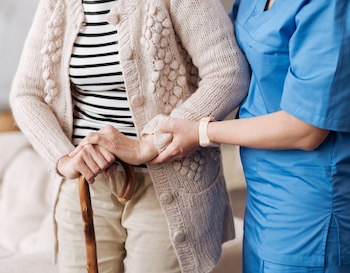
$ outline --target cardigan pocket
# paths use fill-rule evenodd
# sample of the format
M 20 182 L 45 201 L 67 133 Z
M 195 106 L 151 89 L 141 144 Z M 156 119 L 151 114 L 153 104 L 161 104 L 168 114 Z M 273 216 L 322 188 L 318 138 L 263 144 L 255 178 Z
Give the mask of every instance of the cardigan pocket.
M 214 180 L 211 186 L 204 191 L 199 193 L 190 195 L 189 198 L 189 211 L 191 218 L 189 229 L 190 227 L 193 238 L 190 239 L 202 242 L 211 241 L 221 242 L 223 239 L 222 235 L 224 230 L 226 235 L 232 239 L 234 235 L 234 229 L 232 219 L 232 212 L 230 208 L 230 204 L 227 193 L 223 173 L 220 173 Z M 232 233 L 228 231 L 231 229 Z M 226 232 L 230 233 L 227 235 Z
M 172 163 L 173 168 L 175 172 L 173 176 L 172 187 L 181 193 L 194 193 L 196 194 L 208 190 L 209 187 L 215 183 L 215 181 L 222 172 L 221 157 L 219 148 L 201 148 L 194 154 L 181 160 L 176 161 Z

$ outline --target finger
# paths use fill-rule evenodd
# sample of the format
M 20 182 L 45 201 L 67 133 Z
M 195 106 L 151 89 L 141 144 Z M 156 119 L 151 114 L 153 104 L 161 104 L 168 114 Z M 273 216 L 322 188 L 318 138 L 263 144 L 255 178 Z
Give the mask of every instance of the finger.
M 155 164 L 166 162 L 172 161 L 174 157 L 175 157 L 173 145 L 171 142 L 166 148 L 166 149 L 161 152 L 157 157 L 150 161 L 150 163 Z
M 83 166 L 80 172 L 84 177 L 89 184 L 93 184 L 95 181 L 95 176 L 94 174 L 86 164 L 84 168 Z
M 87 165 L 85 161 L 82 156 L 82 154 L 78 154 L 73 160 L 73 166 L 75 171 L 83 175 L 89 184 L 94 183 L 94 174 Z
M 174 122 L 172 121 L 168 121 L 170 122 L 160 122 L 158 126 L 158 131 L 162 133 L 174 133 Z
M 100 146 L 96 145 L 88 145 L 84 148 L 84 152 L 86 152 L 87 153 L 84 158 L 85 159 L 87 164 L 91 170 L 96 176 L 107 168 L 113 163 L 115 158 L 113 154 L 109 153 L 107 150 Z
M 99 132 L 104 134 L 111 133 L 115 133 L 120 131 L 118 130 L 113 126 L 111 125 L 107 125 L 105 126 L 98 131 Z
M 60 174 L 70 179 L 75 179 L 79 177 L 80 173 L 74 169 L 73 159 L 72 158 L 68 156 L 63 156 L 59 161 L 57 165 L 57 169 Z
M 98 144 L 99 140 L 100 142 L 102 137 L 103 139 L 103 134 L 99 132 L 91 132 L 78 144 L 81 146 L 85 146 L 89 144 Z
M 118 169 L 118 165 L 115 161 L 113 164 L 108 167 L 105 171 L 105 175 L 109 177 L 110 175 L 111 177 L 112 173 Z
M 99 139 L 97 135 L 99 133 L 95 132 L 91 132 L 82 140 L 81 141 L 77 147 L 70 153 L 69 154 L 70 157 L 73 157 L 79 153 L 86 145 L 91 144 L 97 144 L 98 139 Z
M 73 157 L 79 153 L 83 147 L 82 145 L 81 147 L 80 143 L 73 151 L 68 154 L 69 157 Z
M 105 147 L 99 145 L 97 146 L 100 152 L 104 157 L 107 162 L 111 164 L 112 163 L 115 161 L 116 157 L 113 153 L 109 152 Z
M 100 169 L 105 169 L 109 167 L 110 166 L 115 162 L 115 158 L 116 159 L 114 154 L 110 152 L 102 146 L 96 145 L 96 149 L 98 149 L 99 153 L 99 155 L 103 157 L 104 165 L 98 165 L 102 168 Z
M 94 132 L 95 133 L 91 133 L 82 141 L 82 145 L 92 144 L 97 145 L 104 147 L 107 151 L 113 154 L 117 149 L 112 139 L 113 137 L 113 135 L 107 132 L 107 134 Z M 113 128 L 115 127 L 109 126 Z M 109 129 L 109 131 L 111 130 L 113 129 Z
M 104 135 L 102 133 L 98 132 L 90 132 L 78 145 L 83 147 L 89 144 L 99 144 L 99 142 L 101 142 L 104 137 Z
M 80 154 L 85 164 L 92 174 L 92 176 L 95 177 L 100 173 L 102 172 L 102 168 L 99 165 L 106 166 L 106 164 L 103 156 L 98 152 L 96 152 L 95 148 L 93 145 L 89 145 L 85 147 L 84 148 Z M 88 178 L 90 178 L 91 174 L 89 174 Z

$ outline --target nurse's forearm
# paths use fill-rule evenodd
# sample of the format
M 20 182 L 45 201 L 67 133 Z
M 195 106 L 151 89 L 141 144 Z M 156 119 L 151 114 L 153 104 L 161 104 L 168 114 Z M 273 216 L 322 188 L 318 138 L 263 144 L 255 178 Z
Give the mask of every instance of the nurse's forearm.
M 297 119 L 284 111 L 280 111 L 278 112 L 258 117 L 223 121 L 221 122 L 211 122 L 208 126 L 208 135 L 210 140 L 214 142 L 230 144 L 253 148 L 268 149 L 295 149 L 312 150 L 318 147 L 328 135 L 329 131 L 318 128 Z

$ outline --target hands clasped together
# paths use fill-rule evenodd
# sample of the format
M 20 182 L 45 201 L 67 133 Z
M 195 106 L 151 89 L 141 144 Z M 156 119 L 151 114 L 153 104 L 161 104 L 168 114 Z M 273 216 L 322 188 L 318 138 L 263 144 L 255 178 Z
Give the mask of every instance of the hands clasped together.
M 60 174 L 70 179 L 78 178 L 81 173 L 89 183 L 93 183 L 96 176 L 103 172 L 108 176 L 117 169 L 116 156 L 128 164 L 137 165 L 146 162 L 158 155 L 153 143 L 153 136 L 150 135 L 140 140 L 134 140 L 127 137 L 112 126 L 106 126 L 97 132 L 89 133 L 81 142 L 71 153 L 63 157 L 59 160 L 57 168 Z
M 57 168 L 60 174 L 70 179 L 78 178 L 81 173 L 89 183 L 93 183 L 97 175 L 104 172 L 108 176 L 117 169 L 116 157 L 131 165 L 138 165 L 144 163 L 159 163 L 173 160 L 184 157 L 194 152 L 198 146 L 198 123 L 191 121 L 172 121 L 160 125 L 160 132 L 168 132 L 173 134 L 172 142 L 159 155 L 155 147 L 153 135 L 148 135 L 138 140 L 134 140 L 124 135 L 112 126 L 107 126 L 96 132 L 91 133 L 85 137 L 73 151 L 59 160 Z

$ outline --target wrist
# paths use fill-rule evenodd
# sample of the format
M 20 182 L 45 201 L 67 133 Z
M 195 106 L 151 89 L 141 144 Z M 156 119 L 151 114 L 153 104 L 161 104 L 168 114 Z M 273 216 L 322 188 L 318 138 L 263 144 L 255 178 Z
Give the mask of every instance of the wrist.
M 140 163 L 141 164 L 146 163 L 151 160 L 155 158 L 158 154 L 158 150 L 156 148 L 154 141 L 154 136 L 152 135 L 148 135 L 144 137 L 139 141 L 139 148 L 138 159 Z
M 198 135 L 199 133 L 199 145 L 202 147 L 217 147 L 220 145 L 217 143 L 213 142 L 209 139 L 208 132 L 208 125 L 210 122 L 214 122 L 216 120 L 212 117 L 204 117 L 206 118 L 202 118 L 199 122 Z

